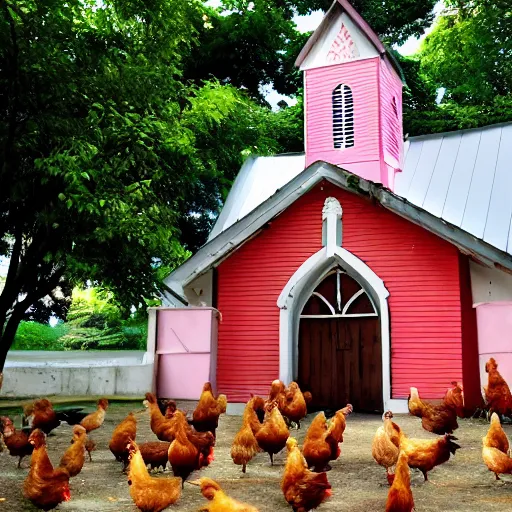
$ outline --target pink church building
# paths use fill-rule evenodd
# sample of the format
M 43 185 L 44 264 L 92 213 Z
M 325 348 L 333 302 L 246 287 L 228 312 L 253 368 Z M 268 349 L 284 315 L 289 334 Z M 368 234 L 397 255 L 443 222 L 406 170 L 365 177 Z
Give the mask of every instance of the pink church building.
M 340 407 L 351 401 L 357 411 L 406 411 L 410 385 L 419 388 L 422 398 L 441 399 L 452 381 L 462 382 L 468 407 L 481 402 L 481 384 L 487 380 L 483 367 L 490 355 L 497 359 L 503 376 L 512 380 L 512 240 L 510 191 L 512 184 L 512 124 L 404 139 L 402 129 L 402 80 L 399 66 L 361 16 L 344 0 L 337 0 L 296 60 L 305 82 L 305 153 L 246 159 L 206 244 L 167 278 L 166 307 L 153 312 L 157 324 L 158 394 L 185 399 L 199 394 L 202 381 L 208 377 L 232 404 L 246 402 L 251 393 L 266 395 L 272 379 L 293 380 L 312 393 L 317 407 Z M 188 362 L 166 366 L 187 352 Z M 184 390 L 182 383 L 188 374 L 193 390 Z M 192 356 L 187 344 L 197 344 L 196 360 Z

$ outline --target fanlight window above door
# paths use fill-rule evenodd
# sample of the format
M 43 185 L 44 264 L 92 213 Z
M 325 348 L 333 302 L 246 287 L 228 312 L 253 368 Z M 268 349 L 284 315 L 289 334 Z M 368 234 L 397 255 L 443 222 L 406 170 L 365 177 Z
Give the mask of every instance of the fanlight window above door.
M 352 278 L 341 269 L 337 269 L 330 272 L 320 284 L 319 284 L 306 303 L 301 314 L 301 318 L 341 318 L 374 317 L 378 316 L 377 310 L 371 298 L 357 281 Z

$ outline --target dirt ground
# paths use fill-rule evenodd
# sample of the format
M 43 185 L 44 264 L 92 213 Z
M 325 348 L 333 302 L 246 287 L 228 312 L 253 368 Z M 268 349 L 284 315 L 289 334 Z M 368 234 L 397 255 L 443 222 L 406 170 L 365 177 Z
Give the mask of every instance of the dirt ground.
M 430 472 L 431 481 L 424 483 L 420 472 L 412 470 L 412 487 L 417 511 L 451 511 L 512 510 L 512 477 L 505 476 L 502 481 L 496 482 L 481 460 L 481 439 L 485 434 L 488 424 L 483 420 L 459 420 L 460 428 L 455 432 L 462 447 L 450 461 Z M 333 497 L 318 509 L 327 512 L 341 511 L 364 512 L 384 510 L 388 490 L 384 469 L 377 465 L 371 456 L 371 443 L 375 432 L 382 422 L 379 416 L 355 414 L 348 418 L 341 458 L 334 462 L 328 476 L 333 488 Z M 107 446 L 114 427 L 130 410 L 139 411 L 137 442 L 156 440 L 149 427 L 148 415 L 138 403 L 111 404 L 104 425 L 91 436 L 98 442 L 98 451 L 93 453 L 93 463 L 86 462 L 82 472 L 71 481 L 72 500 L 59 506 L 60 511 L 136 511 L 129 494 L 126 478 Z M 239 466 L 234 465 L 230 457 L 230 445 L 242 419 L 235 416 L 223 416 L 220 421 L 215 452 L 215 460 L 211 466 L 191 477 L 208 476 L 217 480 L 230 495 L 254 505 L 261 511 L 273 512 L 291 510 L 282 496 L 280 484 L 285 458 L 285 450 L 277 455 L 275 465 L 271 468 L 267 454 L 259 454 L 249 464 L 247 474 L 243 475 Z M 0 499 L 0 510 L 28 511 L 36 509 L 22 497 L 22 483 L 28 472 L 29 458 L 24 460 L 22 469 L 16 469 L 17 460 L 4 453 L 0 454 Z M 49 453 L 53 463 L 57 464 L 71 437 L 71 427 L 64 423 L 48 439 Z M 186 485 L 179 503 L 167 510 L 184 511 L 195 511 L 205 502 L 197 487 Z M 419 419 L 408 416 L 396 416 L 396 420 L 410 437 L 436 437 L 422 430 Z M 312 418 L 310 414 L 300 430 L 291 432 L 301 441 Z M 506 426 L 507 435 L 512 436 L 512 427 Z M 178 405 L 190 410 L 190 403 Z

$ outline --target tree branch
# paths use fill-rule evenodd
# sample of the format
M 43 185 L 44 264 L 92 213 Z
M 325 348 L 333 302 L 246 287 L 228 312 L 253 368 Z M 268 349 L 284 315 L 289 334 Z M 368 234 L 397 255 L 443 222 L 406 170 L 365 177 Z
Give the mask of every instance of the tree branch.
M 14 302 L 17 293 L 15 285 L 16 280 L 20 263 L 20 259 L 23 242 L 23 234 L 21 228 L 16 228 L 15 238 L 10 257 L 9 266 L 4 288 L 0 296 L 0 312 L 5 309 Z M 0 326 L 3 325 L 2 319 L 0 314 Z

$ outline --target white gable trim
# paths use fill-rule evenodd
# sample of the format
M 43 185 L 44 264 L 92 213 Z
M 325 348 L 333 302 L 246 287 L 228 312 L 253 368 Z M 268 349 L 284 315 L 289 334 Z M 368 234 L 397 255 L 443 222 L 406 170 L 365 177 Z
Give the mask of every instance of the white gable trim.
M 300 66 L 300 70 L 303 70 L 340 64 L 340 62 L 328 62 L 327 55 L 333 43 L 341 30 L 342 24 L 346 27 L 357 49 L 357 57 L 345 62 L 349 62 L 377 57 L 380 54 L 374 46 L 363 32 L 352 20 L 346 13 L 340 9 L 335 17 L 330 23 L 330 25 L 311 48 L 308 54 Z

